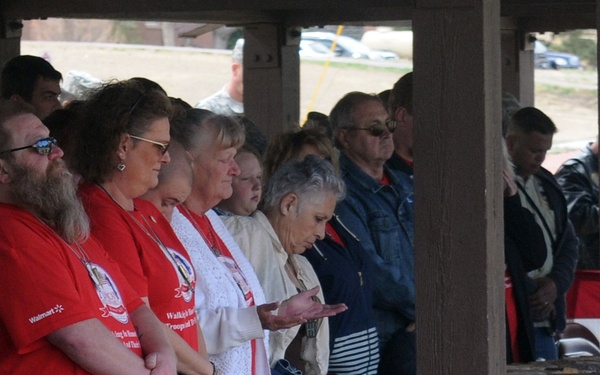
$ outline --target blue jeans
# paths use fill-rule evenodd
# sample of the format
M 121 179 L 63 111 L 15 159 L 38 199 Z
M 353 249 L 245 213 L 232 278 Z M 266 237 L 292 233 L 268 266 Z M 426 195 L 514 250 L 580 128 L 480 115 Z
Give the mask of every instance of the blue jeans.
M 536 359 L 553 360 L 558 359 L 558 355 L 556 346 L 554 338 L 550 329 L 543 327 L 535 327 L 534 329 L 535 341 Z

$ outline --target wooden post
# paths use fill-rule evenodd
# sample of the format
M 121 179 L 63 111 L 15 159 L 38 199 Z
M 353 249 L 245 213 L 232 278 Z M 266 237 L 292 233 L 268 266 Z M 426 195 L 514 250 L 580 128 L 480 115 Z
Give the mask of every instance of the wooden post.
M 599 30 L 600 32 L 600 0 L 597 0 L 596 5 L 596 22 L 597 34 Z M 600 101 L 599 99 L 598 104 L 599 122 L 597 125 L 597 137 L 600 137 L 600 124 Z M 597 68 L 598 67 L 600 67 L 600 45 L 597 44 Z M 599 86 L 600 84 L 600 70 L 597 69 L 597 80 Z M 598 92 L 598 97 L 600 100 L 600 92 Z M 600 162 L 600 153 L 598 156 Z M 599 235 L 600 237 L 600 232 Z
M 502 179 L 500 94 L 501 90 L 499 1 L 463 0 L 417 0 L 413 21 L 414 47 L 415 224 L 417 345 L 418 375 L 505 374 L 505 332 Z
M 9 20 L 5 18 L 0 13 L 0 69 L 7 61 L 16 56 L 20 55 L 20 43 L 21 33 L 23 25 L 20 20 Z
M 513 19 L 503 18 L 501 21 L 501 57 L 502 79 L 502 90 L 507 91 L 514 95 L 523 106 L 533 106 L 534 100 L 534 55 L 533 51 L 534 47 L 534 39 L 532 35 L 521 30 L 517 26 L 517 21 Z
M 287 29 L 281 25 L 269 24 L 247 25 L 245 29 L 244 62 L 244 104 L 246 116 L 257 124 L 268 138 L 287 130 L 291 124 L 298 124 L 299 120 L 300 84 L 300 63 L 298 51 L 300 32 L 296 29 Z
M 522 106 L 534 106 L 535 99 L 534 64 L 534 43 L 535 39 L 532 34 L 526 33 L 519 29 L 516 33 L 519 39 L 519 69 L 518 75 L 520 88 L 518 98 Z

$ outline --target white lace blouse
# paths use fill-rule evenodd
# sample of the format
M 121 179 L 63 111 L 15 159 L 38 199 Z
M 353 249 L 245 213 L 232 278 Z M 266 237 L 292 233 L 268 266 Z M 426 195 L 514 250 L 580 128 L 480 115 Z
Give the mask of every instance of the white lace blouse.
M 251 339 L 256 339 L 255 363 L 256 369 L 255 374 L 264 375 L 270 374 L 268 357 L 268 331 L 263 330 L 255 307 L 248 307 L 244 296 L 231 274 L 216 257 L 194 226 L 179 210 L 174 209 L 171 225 L 190 256 L 197 275 L 196 292 L 196 307 L 210 359 L 222 371 L 223 375 L 252 375 Z M 254 270 L 225 227 L 222 221 L 214 211 L 210 210 L 205 213 L 217 234 L 227 247 L 244 275 L 253 293 L 255 306 L 265 304 L 265 296 Z

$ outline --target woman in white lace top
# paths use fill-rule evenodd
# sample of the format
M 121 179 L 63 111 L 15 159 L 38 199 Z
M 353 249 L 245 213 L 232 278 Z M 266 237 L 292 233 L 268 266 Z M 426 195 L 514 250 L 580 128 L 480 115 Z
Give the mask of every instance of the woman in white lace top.
M 343 310 L 344 306 L 328 306 L 311 300 L 317 290 L 299 294 L 282 302 L 272 301 L 266 302 L 263 290 L 253 269 L 217 215 L 212 210 L 221 200 L 230 197 L 232 177 L 240 173 L 234 157 L 244 140 L 243 127 L 236 120 L 198 109 L 191 109 L 171 120 L 172 137 L 181 143 L 191 156 L 194 172 L 192 192 L 188 199 L 173 212 L 172 225 L 179 238 L 189 252 L 197 274 L 196 295 L 196 307 L 210 358 L 223 373 L 233 375 L 270 374 L 268 340 L 268 330 L 284 330 L 303 323 L 308 319 L 331 315 Z

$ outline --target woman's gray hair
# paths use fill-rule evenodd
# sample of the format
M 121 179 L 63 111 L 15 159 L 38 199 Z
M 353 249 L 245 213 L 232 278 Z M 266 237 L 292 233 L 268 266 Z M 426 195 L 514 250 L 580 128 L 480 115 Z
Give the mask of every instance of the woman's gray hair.
M 269 211 L 278 207 L 282 199 L 288 194 L 293 193 L 297 195 L 302 202 L 306 198 L 309 200 L 314 197 L 318 197 L 323 193 L 334 193 L 337 202 L 341 201 L 345 195 L 345 182 L 334 171 L 332 164 L 328 161 L 320 157 L 312 155 L 307 155 L 303 161 L 293 161 L 285 164 L 275 172 L 268 182 L 265 188 L 264 198 L 262 207 L 263 211 Z

